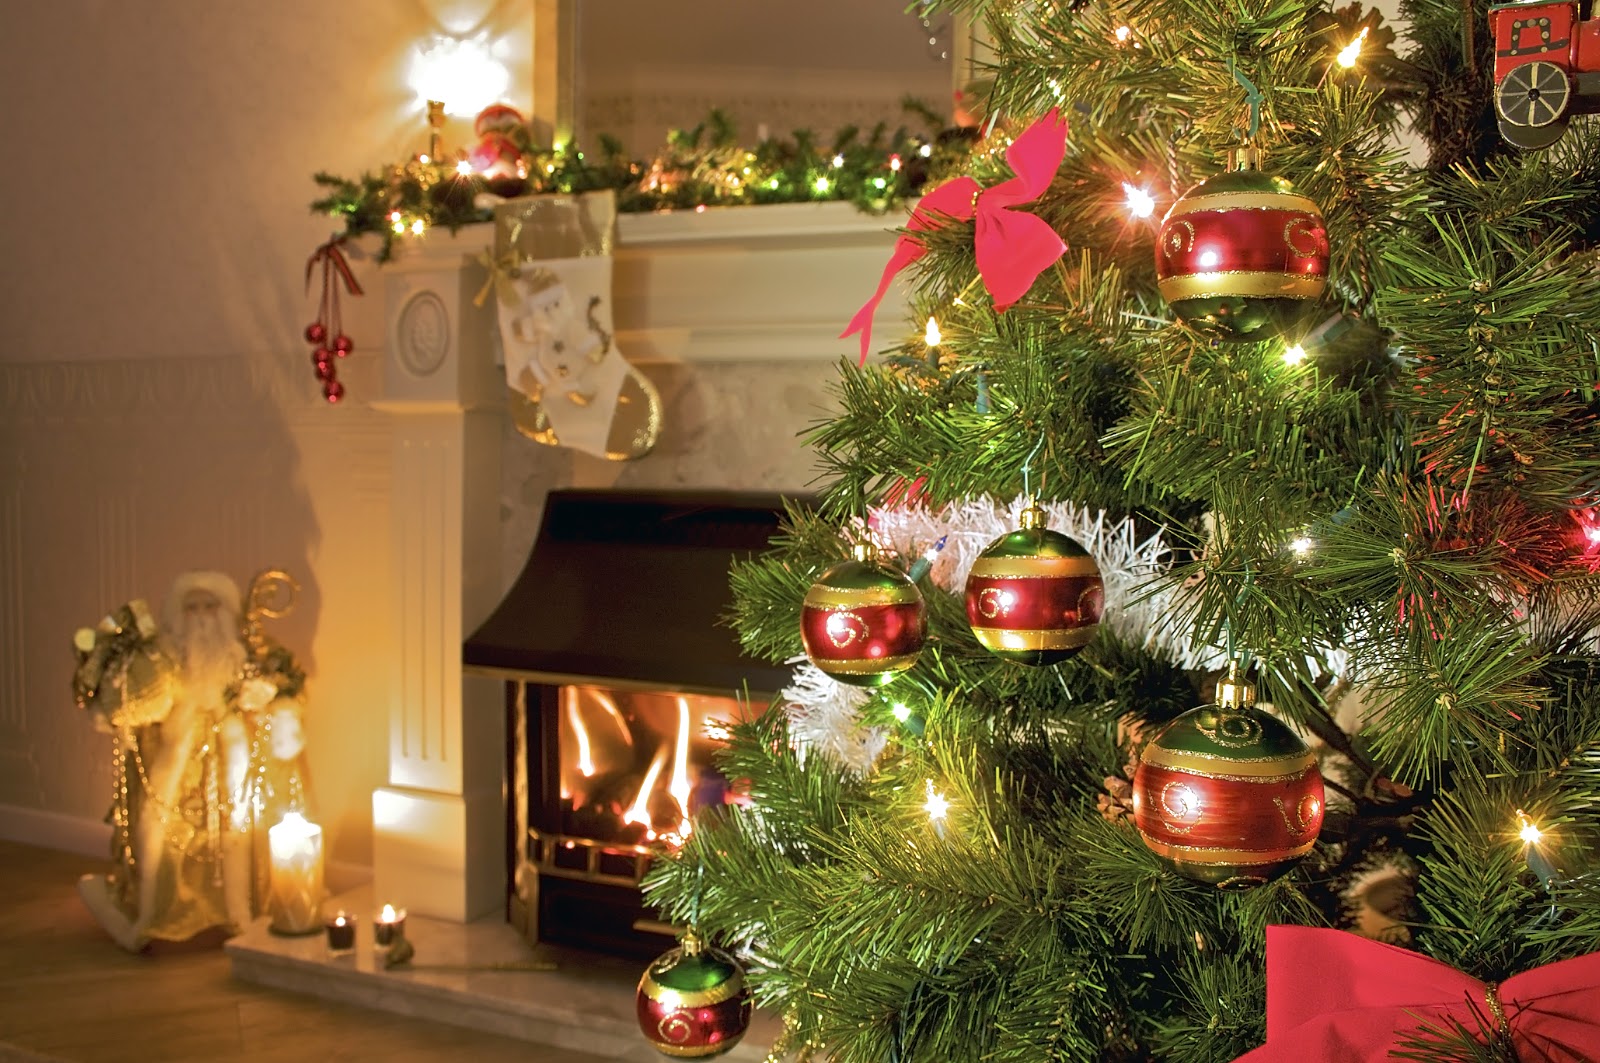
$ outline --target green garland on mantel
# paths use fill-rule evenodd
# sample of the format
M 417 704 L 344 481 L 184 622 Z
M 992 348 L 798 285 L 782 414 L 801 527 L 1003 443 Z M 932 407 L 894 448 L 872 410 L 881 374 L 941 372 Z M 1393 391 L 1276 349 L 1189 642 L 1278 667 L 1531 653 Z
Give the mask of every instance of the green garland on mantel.
M 809 131 L 797 130 L 788 138 L 767 138 L 750 148 L 738 145 L 735 124 L 717 109 L 693 129 L 672 131 L 662 152 L 650 162 L 628 159 L 617 139 L 601 134 L 598 153 L 587 153 L 569 144 L 548 148 L 530 145 L 525 126 L 512 131 L 527 178 L 512 181 L 519 195 L 616 189 L 620 212 L 649 212 L 751 204 L 847 201 L 868 213 L 885 213 L 918 194 L 926 184 L 960 172 L 978 135 L 975 128 L 942 129 L 939 115 L 922 103 L 908 99 L 903 105 L 930 132 L 912 133 L 904 124 L 891 133 L 885 121 L 866 133 L 856 126 L 843 127 L 825 147 Z M 311 211 L 343 219 L 346 237 L 375 233 L 384 237 L 378 261 L 389 260 L 395 235 L 443 226 L 453 232 L 463 225 L 491 221 L 496 198 L 482 173 L 458 173 L 458 157 L 423 160 L 419 157 L 352 180 L 322 171 L 313 177 L 328 193 L 311 204 Z

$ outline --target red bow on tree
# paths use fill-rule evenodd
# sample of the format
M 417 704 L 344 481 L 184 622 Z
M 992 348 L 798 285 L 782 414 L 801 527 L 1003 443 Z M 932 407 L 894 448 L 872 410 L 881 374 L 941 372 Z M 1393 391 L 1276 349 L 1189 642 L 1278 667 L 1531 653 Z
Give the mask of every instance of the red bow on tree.
M 1067 247 L 1058 234 L 1039 217 L 1010 209 L 1033 200 L 1047 189 L 1064 157 L 1068 125 L 1054 109 L 1023 132 L 1007 150 L 1006 159 L 1016 176 L 985 190 L 970 176 L 950 181 L 922 198 L 907 225 L 908 232 L 899 238 L 873 297 L 856 313 L 841 338 L 861 333 L 861 364 L 866 362 L 871 336 L 872 319 L 896 273 L 924 255 L 927 248 L 915 234 L 935 228 L 943 216 L 961 221 L 976 216 L 975 247 L 978 271 L 998 310 L 1003 311 L 1023 296 L 1039 274 L 1062 256 Z
M 1488 1029 L 1510 1038 L 1522 1059 L 1544 1063 L 1583 1063 L 1600 1059 L 1600 952 L 1559 962 L 1516 975 L 1499 984 L 1487 984 L 1432 958 L 1340 931 L 1293 926 L 1270 926 L 1267 930 L 1267 1043 L 1239 1058 L 1236 1063 L 1386 1062 L 1402 1038 L 1413 1039 L 1424 1025 L 1446 1029 L 1456 1022 L 1469 1031 Z

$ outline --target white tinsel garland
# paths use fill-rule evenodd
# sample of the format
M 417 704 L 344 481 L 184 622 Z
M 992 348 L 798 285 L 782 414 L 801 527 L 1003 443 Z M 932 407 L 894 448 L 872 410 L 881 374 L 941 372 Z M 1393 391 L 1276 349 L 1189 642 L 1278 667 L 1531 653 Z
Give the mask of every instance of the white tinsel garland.
M 1192 646 L 1176 600 L 1185 592 L 1176 580 L 1162 578 L 1171 564 L 1170 549 L 1158 532 L 1140 541 L 1131 520 L 1111 521 L 1103 511 L 1093 513 L 1068 502 L 1045 504 L 1049 527 L 1077 541 L 1094 556 L 1104 582 L 1105 607 L 1102 619 L 1122 638 L 1183 669 L 1219 669 L 1226 663 L 1225 651 L 1217 646 Z M 933 559 L 930 577 L 936 586 L 956 596 L 963 595 L 967 576 L 978 555 L 993 541 L 1018 527 L 1025 499 L 1020 497 L 1004 504 L 988 499 L 963 500 L 933 511 L 917 507 L 872 509 L 869 523 L 879 547 L 915 559 L 944 537 L 946 546 Z M 800 663 L 793 682 L 782 693 L 799 754 L 816 751 L 854 775 L 868 772 L 888 741 L 881 728 L 865 728 L 859 721 L 859 710 L 872 696 L 866 691 L 840 684 L 808 663 Z

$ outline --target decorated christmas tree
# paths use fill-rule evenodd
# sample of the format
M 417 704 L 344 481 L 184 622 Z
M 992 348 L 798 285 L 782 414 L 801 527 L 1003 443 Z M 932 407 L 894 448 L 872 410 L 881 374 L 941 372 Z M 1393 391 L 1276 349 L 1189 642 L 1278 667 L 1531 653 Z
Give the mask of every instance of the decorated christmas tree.
M 735 568 L 731 620 L 749 652 L 797 665 L 791 689 L 735 727 L 723 767 L 750 801 L 700 813 L 691 841 L 648 884 L 663 911 L 740 954 L 758 1004 L 785 1019 L 776 1058 L 882 1061 L 1231 1060 L 1268 1042 L 1258 1059 L 1600 1059 L 1600 644 L 1600 405 L 1600 129 L 1588 121 L 1592 25 L 1573 2 L 1488 6 L 1468 0 L 1402 0 L 1399 36 L 1373 12 L 1298 0 L 971 1 L 946 4 L 986 19 L 995 47 L 972 176 L 927 191 L 889 266 L 915 285 L 915 322 L 856 320 L 865 362 L 840 366 L 837 415 L 808 436 L 826 472 L 818 506 L 796 510 L 772 553 Z

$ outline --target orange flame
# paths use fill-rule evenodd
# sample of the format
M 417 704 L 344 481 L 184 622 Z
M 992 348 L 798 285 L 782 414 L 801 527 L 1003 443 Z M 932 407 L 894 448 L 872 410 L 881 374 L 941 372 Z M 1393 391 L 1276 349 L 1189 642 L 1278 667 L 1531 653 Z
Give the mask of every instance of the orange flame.
M 658 750 L 645 776 L 635 801 L 623 816 L 623 823 L 628 824 L 640 824 L 646 828 L 648 837 L 655 838 L 648 806 L 648 799 L 665 765 L 668 751 L 664 744 Z
M 593 761 L 589 734 L 583 723 L 578 707 L 578 693 L 575 687 L 567 686 L 562 689 L 563 699 L 566 703 L 566 711 L 571 723 L 577 748 L 577 769 L 585 778 L 592 777 L 595 772 L 595 766 Z
M 690 835 L 692 829 L 689 817 L 689 803 L 692 787 L 688 774 L 688 759 L 690 735 L 690 713 L 686 698 L 679 696 L 677 700 L 679 716 L 673 771 L 668 790 L 677 803 L 680 811 L 680 824 L 677 831 L 678 838 L 685 839 Z

